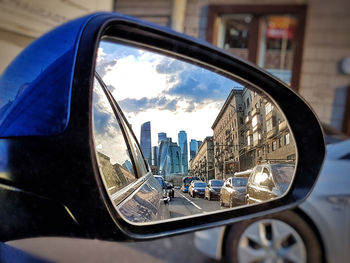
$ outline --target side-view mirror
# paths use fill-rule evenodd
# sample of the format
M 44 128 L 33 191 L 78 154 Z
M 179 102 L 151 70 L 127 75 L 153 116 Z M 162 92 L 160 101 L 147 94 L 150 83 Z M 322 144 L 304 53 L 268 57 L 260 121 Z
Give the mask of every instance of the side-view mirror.
M 305 199 L 314 185 L 324 158 L 325 151 L 323 137 L 319 122 L 307 103 L 284 83 L 263 70 L 207 43 L 140 20 L 113 13 L 97 13 L 68 23 L 36 40 L 14 60 L 0 78 L 0 226 L 0 240 L 7 240 L 38 236 L 66 236 L 97 238 L 109 240 L 144 239 L 176 234 L 219 226 L 294 207 Z M 250 193 L 249 202 L 233 208 L 212 205 L 209 210 L 204 209 L 196 197 L 204 196 L 209 200 L 220 195 L 215 189 L 205 196 L 205 181 L 213 180 L 223 181 L 237 173 L 246 174 L 263 162 L 278 172 L 283 170 L 282 183 L 286 185 L 286 190 L 282 195 L 272 198 L 257 198 Z M 200 186 L 193 195 L 191 213 L 170 201 L 165 206 L 165 194 L 171 193 L 179 200 L 186 197 L 189 185 L 194 179 Z M 164 191 L 152 172 L 180 188 L 173 191 Z M 276 148 L 279 139 L 282 147 Z

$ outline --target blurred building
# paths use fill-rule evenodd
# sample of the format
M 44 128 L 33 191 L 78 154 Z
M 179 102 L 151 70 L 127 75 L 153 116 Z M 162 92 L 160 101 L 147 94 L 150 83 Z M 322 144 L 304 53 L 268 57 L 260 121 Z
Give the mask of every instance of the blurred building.
M 198 151 L 198 141 L 194 139 L 191 139 L 190 144 L 190 160 L 192 160 L 194 158 Z
M 199 149 L 197 154 L 195 156 L 191 161 L 190 163 L 190 167 L 191 175 L 193 176 L 197 176 L 204 179 L 207 183 L 210 180 L 215 178 L 214 169 L 214 147 L 213 138 L 214 137 L 210 136 L 205 138 Z
M 346 0 L 323 1 L 317 0 L 264 0 L 260 1 L 250 0 L 202 0 L 148 0 L 144 1 L 128 0 L 118 0 L 115 5 L 116 11 L 142 18 L 161 25 L 168 26 L 180 32 L 205 40 L 234 54 L 250 61 L 262 67 L 287 83 L 310 103 L 322 122 L 327 123 L 350 134 L 350 98 L 349 94 L 350 76 L 342 73 L 338 64 L 345 58 L 350 56 L 350 1 Z
M 158 165 L 158 174 L 164 176 L 164 177 L 168 177 L 174 174 L 181 174 L 182 172 L 182 166 L 181 149 L 176 142 L 172 142 L 171 138 L 167 138 L 166 140 L 162 140 L 159 146 Z
M 158 146 L 162 140 L 166 140 L 167 138 L 167 134 L 163 132 L 159 132 L 161 133 L 158 133 Z
M 151 141 L 151 126 L 150 122 L 146 122 L 141 125 L 140 143 L 141 149 L 144 155 L 144 157 L 148 162 L 151 166 L 152 162 Z
M 187 135 L 185 131 L 180 131 L 178 134 L 178 140 L 179 146 L 181 149 L 182 166 L 181 173 L 186 174 L 188 174 L 188 148 Z

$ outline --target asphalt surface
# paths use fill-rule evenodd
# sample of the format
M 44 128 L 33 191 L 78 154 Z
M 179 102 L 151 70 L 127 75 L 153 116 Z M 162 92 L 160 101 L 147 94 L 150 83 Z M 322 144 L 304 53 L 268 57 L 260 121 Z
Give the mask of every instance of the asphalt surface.
M 186 216 L 203 213 L 211 212 L 221 210 L 218 199 L 216 200 L 207 200 L 202 197 L 198 197 L 192 198 L 188 193 L 184 193 L 179 189 L 175 189 L 175 197 L 170 201 L 169 206 L 170 214 L 171 218 Z

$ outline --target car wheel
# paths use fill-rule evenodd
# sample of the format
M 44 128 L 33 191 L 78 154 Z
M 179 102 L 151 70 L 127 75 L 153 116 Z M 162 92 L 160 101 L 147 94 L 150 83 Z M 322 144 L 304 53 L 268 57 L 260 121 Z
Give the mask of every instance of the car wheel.
M 234 224 L 230 229 L 225 244 L 225 258 L 227 262 L 237 262 L 241 263 L 248 262 L 322 262 L 322 252 L 321 247 L 315 234 L 308 225 L 297 213 L 290 211 L 284 211 L 284 212 L 267 216 L 261 218 L 244 221 Z

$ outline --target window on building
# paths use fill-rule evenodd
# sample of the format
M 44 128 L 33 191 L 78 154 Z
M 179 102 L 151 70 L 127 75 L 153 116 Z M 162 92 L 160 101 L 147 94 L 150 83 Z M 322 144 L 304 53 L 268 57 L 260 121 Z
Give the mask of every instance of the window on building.
M 290 143 L 290 135 L 288 132 L 285 136 L 285 145 L 289 145 Z
M 259 134 L 260 133 L 256 132 L 254 133 L 253 134 L 253 141 L 255 145 L 258 141 L 259 139 Z
M 278 146 L 279 148 L 283 146 L 283 140 L 281 136 L 278 140 Z
M 277 148 L 277 141 L 273 141 L 272 144 L 272 151 L 275 151 Z
M 247 145 L 250 146 L 251 144 L 251 142 L 249 133 L 247 133 Z
M 270 132 L 273 128 L 273 122 L 271 117 L 268 121 L 267 119 L 266 126 L 267 132 Z
M 254 115 L 252 119 L 252 125 L 253 129 L 257 126 L 258 122 L 258 116 L 256 115 Z
M 302 46 L 296 43 L 302 43 L 305 25 L 306 9 L 306 5 L 273 5 L 273 7 L 261 5 L 210 5 L 208 15 L 209 19 L 208 24 L 207 40 L 220 47 L 225 49 L 234 54 L 255 63 L 288 84 L 294 89 L 298 89 L 300 77 L 300 66 L 302 59 Z
M 248 99 L 247 97 L 246 104 L 247 102 L 247 107 L 251 106 L 250 105 L 249 97 Z
M 270 113 L 273 109 L 273 106 L 269 101 L 267 104 L 266 102 L 265 109 L 265 113 L 267 116 L 269 112 Z

